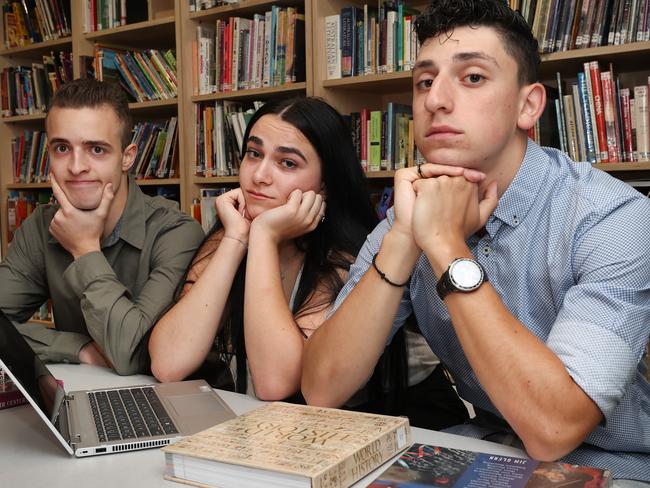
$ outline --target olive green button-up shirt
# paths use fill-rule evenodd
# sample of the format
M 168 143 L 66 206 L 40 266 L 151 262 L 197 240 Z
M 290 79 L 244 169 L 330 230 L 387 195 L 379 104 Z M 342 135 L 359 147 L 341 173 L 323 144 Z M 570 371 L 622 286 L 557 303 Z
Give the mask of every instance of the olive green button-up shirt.
M 49 233 L 49 224 L 59 207 L 51 205 L 40 205 L 16 232 L 6 257 L 0 265 L 0 308 L 12 321 L 26 322 L 43 302 L 51 297 L 56 329 L 49 329 L 36 323 L 17 326 L 41 359 L 51 362 L 78 362 L 79 350 L 92 339 L 101 347 L 119 375 L 148 371 L 149 362 L 146 338 L 150 329 L 172 301 L 174 293 L 203 237 L 202 229 L 197 222 L 179 211 L 175 203 L 160 197 L 148 197 L 129 177 L 129 192 L 125 209 L 115 231 L 101 242 L 101 251 L 88 253 L 76 260 Z

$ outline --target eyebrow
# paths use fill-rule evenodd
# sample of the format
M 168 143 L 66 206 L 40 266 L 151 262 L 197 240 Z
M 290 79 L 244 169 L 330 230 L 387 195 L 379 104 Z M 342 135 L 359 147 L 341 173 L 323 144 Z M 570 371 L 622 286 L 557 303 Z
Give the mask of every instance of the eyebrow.
M 86 146 L 97 146 L 112 147 L 110 143 L 106 141 L 98 140 L 89 140 L 87 141 L 82 141 L 82 144 Z M 64 138 L 53 138 L 48 140 L 48 144 L 65 143 L 69 145 L 70 141 Z
M 493 64 L 499 67 L 499 64 L 495 58 L 483 52 L 479 51 L 472 51 L 468 52 L 455 53 L 452 57 L 453 62 L 464 62 L 474 60 L 482 60 Z M 425 59 L 416 63 L 413 69 L 413 73 L 414 72 L 419 69 L 428 69 L 434 67 L 435 63 L 429 59 Z
M 285 146 L 277 146 L 274 150 L 281 153 L 286 154 L 294 154 L 301 157 L 306 163 L 307 159 L 302 152 L 298 149 L 293 147 Z M 249 136 L 248 141 L 252 142 L 260 146 L 264 147 L 263 140 L 258 137 L 254 136 Z

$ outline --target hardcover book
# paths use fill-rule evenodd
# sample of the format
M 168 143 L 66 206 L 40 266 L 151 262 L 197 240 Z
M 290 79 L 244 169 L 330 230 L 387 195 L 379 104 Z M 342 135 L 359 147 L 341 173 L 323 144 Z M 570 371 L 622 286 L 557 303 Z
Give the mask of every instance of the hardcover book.
M 461 488 L 465 487 L 480 488 L 489 488 L 497 486 L 503 488 L 532 488 L 561 487 L 584 488 L 604 488 L 612 486 L 612 479 L 609 471 L 592 467 L 567 464 L 559 462 L 542 462 L 528 459 L 474 452 L 465 450 L 446 448 L 415 443 L 368 488 L 407 488 L 446 487 Z
M 255 488 L 281 487 L 342 488 L 348 487 L 410 445 L 410 426 L 407 418 L 380 415 L 276 402 L 261 407 L 231 420 L 196 434 L 164 448 L 166 463 L 165 478 L 198 486 Z

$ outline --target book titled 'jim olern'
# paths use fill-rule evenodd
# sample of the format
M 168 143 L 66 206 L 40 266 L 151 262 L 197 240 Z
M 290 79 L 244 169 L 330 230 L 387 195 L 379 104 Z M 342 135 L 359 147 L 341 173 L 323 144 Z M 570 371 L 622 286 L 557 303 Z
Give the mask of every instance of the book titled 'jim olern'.
M 165 478 L 198 486 L 255 488 L 280 487 L 347 488 L 411 444 L 411 434 L 408 419 L 334 409 L 274 402 L 184 439 L 163 449 L 166 460 Z

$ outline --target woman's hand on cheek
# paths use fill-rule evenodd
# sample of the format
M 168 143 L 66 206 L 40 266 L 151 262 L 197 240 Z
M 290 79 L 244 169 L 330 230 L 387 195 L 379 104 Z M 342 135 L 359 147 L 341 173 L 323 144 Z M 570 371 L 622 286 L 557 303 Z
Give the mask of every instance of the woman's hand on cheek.
M 325 202 L 323 196 L 312 191 L 303 192 L 298 189 L 291 192 L 286 203 L 278 207 L 265 211 L 255 218 L 252 224 L 252 232 L 264 234 L 276 244 L 309 233 L 317 227 L 325 213 Z
M 215 203 L 219 218 L 224 228 L 225 235 L 247 242 L 251 223 L 245 215 L 245 202 L 242 190 L 237 188 L 218 196 Z

